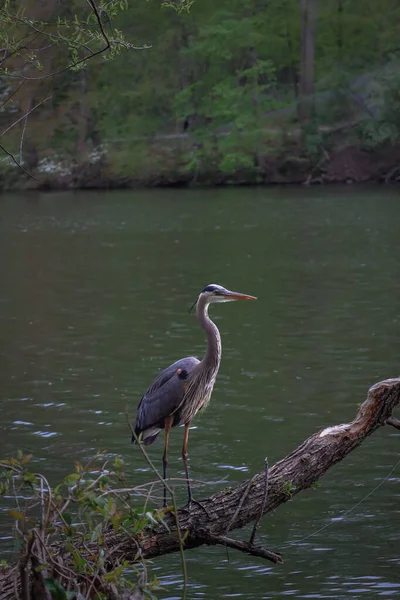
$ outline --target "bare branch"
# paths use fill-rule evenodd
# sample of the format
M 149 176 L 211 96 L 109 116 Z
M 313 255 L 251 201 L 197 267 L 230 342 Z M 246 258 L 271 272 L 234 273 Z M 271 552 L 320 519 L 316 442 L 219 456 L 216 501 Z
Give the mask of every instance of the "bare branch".
M 31 178 L 36 180 L 36 178 L 34 176 L 24 169 L 24 168 L 16 159 L 13 154 L 8 151 L 4 146 L 0 144 L 0 150 L 1 150 L 12 159 L 15 164 L 27 175 Z
M 20 141 L 19 158 L 20 165 L 22 168 L 23 158 L 23 153 L 22 155 L 23 148 L 23 144 L 26 128 L 27 124 L 28 114 L 26 114 L 25 117 L 23 128 Z M 31 100 L 30 98 L 29 105 L 31 104 Z
M 281 563 L 282 565 L 283 561 L 281 554 L 273 552 L 261 546 L 254 546 L 253 544 L 245 542 L 241 540 L 236 540 L 226 536 L 220 536 L 207 533 L 204 538 L 204 542 L 208 545 L 215 545 L 220 544 L 240 551 L 250 555 L 260 557 L 268 560 L 276 564 Z
M 50 94 L 43 99 L 39 102 L 31 109 L 28 111 L 13 123 L 5 130 L 0 134 L 0 138 L 2 137 L 16 125 L 21 121 L 24 119 L 36 109 L 45 102 L 51 98 L 52 98 L 53 94 Z
M 21 78 L 25 80 L 39 80 L 53 77 L 76 67 L 90 59 L 103 53 L 111 48 L 111 43 L 105 31 L 100 14 L 94 0 L 86 0 L 95 16 L 102 36 L 105 42 L 105 46 L 99 50 L 94 52 L 92 51 L 86 46 L 84 47 L 91 53 L 87 56 L 85 56 L 78 60 L 57 71 L 50 73 L 44 73 L 39 77 L 28 77 L 20 74 L 18 75 L 13 75 L 9 74 L 8 77 L 17 78 Z M 21 47 L 12 52 L 12 54 L 23 48 Z M 45 33 L 38 29 L 34 28 L 39 33 Z M 11 54 L 2 60 L 4 61 L 11 56 Z M 18 20 L 23 22 L 25 21 L 20 19 Z M 28 24 L 32 27 L 31 23 Z M 50 35 L 49 33 L 44 35 Z
M 87 2 L 92 9 L 95 15 L 101 32 L 104 39 L 106 43 L 106 49 L 110 48 L 110 42 L 108 37 L 106 33 L 105 32 L 101 17 L 99 13 L 98 9 L 94 1 L 95 0 L 87 0 Z
M 22 82 L 10 95 L 3 103 L 3 104 L 0 105 L 0 109 L 4 107 L 6 103 L 10 101 L 13 96 L 21 89 L 25 82 Z
M 0 62 L 0 66 L 7 60 L 12 56 L 19 52 L 19 51 L 23 49 L 27 49 L 25 44 L 21 46 L 19 46 L 16 48 L 6 56 L 3 57 Z M 21 42 L 21 41 L 26 39 L 35 34 L 33 33 L 35 32 L 30 32 L 27 34 L 19 39 L 17 43 Z M 31 41 L 34 41 L 38 36 L 37 34 Z M 19 21 L 19 19 L 15 18 L 16 21 Z M 3 50 L 6 51 L 6 49 Z

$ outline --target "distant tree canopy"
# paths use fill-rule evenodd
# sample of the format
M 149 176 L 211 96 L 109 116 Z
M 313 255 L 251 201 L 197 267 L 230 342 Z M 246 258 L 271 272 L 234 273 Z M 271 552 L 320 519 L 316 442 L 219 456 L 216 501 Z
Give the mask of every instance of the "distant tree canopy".
M 43 109 L 47 117 L 52 113 L 58 121 L 60 107 L 67 96 L 71 109 L 76 102 L 76 87 L 81 101 L 88 94 L 87 76 L 75 77 L 70 74 L 86 69 L 89 61 L 101 55 L 104 60 L 111 60 L 125 50 L 145 50 L 146 44 L 138 47 L 128 41 L 120 29 L 114 25 L 116 17 L 129 8 L 128 0 L 89 0 L 85 2 L 77 0 L 62 4 L 54 0 L 39 4 L 32 0 L 5 0 L 0 11 L 0 82 L 0 121 L 7 125 L 0 137 L 4 136 L 24 119 L 22 126 L 25 134 L 27 117 L 46 102 L 52 99 L 50 112 L 47 106 Z M 81 111 L 81 118 L 75 118 L 81 143 L 89 132 L 90 109 L 85 99 L 85 109 Z M 179 12 L 188 8 L 191 4 L 186 0 L 166 0 L 165 5 Z M 6 121 L 11 116 L 10 122 Z
M 396 69 L 400 48 L 400 4 L 395 0 L 306 0 L 219 0 L 149 2 L 77 0 L 62 4 L 54 0 L 39 4 L 33 0 L 7 0 L 0 10 L 0 108 L 0 143 L 28 163 L 51 151 L 64 155 L 82 155 L 104 144 L 113 144 L 113 159 L 120 172 L 134 163 L 142 173 L 148 166 L 144 137 L 187 133 L 195 137 L 200 153 L 181 145 L 168 150 L 179 152 L 186 169 L 196 172 L 208 162 L 227 174 L 243 167 L 259 168 L 263 158 L 278 143 L 276 130 L 295 126 L 298 121 L 314 130 L 307 132 L 310 153 L 322 145 L 314 126 L 365 117 L 359 133 L 362 143 L 372 145 L 388 139 L 397 140 L 400 105 L 398 99 L 400 80 Z M 224 131 L 232 135 L 213 136 Z M 151 164 L 158 160 L 152 153 Z

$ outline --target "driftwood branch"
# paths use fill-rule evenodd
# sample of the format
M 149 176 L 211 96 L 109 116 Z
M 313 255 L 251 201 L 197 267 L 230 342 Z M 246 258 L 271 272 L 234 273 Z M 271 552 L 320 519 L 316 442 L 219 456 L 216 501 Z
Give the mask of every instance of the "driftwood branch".
M 288 455 L 277 463 L 231 489 L 221 491 L 210 497 L 202 500 L 202 504 L 207 510 L 209 518 L 203 508 L 195 505 L 190 512 L 182 508 L 175 515 L 171 509 L 165 515 L 164 520 L 167 526 L 161 525 L 142 531 L 138 539 L 126 533 L 108 532 L 104 538 L 104 546 L 112 551 L 112 557 L 120 562 L 127 561 L 134 563 L 140 558 L 149 559 L 181 550 L 176 527 L 176 515 L 179 519 L 180 533 L 187 550 L 206 544 L 211 545 L 221 544 L 278 563 L 283 561 L 281 555 L 254 544 L 254 536 L 247 542 L 235 540 L 226 535 L 229 531 L 241 528 L 273 510 L 301 491 L 310 487 L 332 466 L 343 459 L 377 429 L 386 424 L 398 427 L 400 421 L 392 416 L 393 411 L 400 402 L 400 378 L 383 380 L 371 387 L 366 400 L 360 407 L 352 422 L 327 428 L 314 434 Z M 15 569 L 0 576 L 0 600 L 15 598 Z M 73 563 L 69 555 L 55 544 L 48 549 L 59 559 L 65 569 L 71 569 Z M 82 553 L 95 551 L 99 548 L 93 544 L 80 547 L 77 539 L 76 546 Z

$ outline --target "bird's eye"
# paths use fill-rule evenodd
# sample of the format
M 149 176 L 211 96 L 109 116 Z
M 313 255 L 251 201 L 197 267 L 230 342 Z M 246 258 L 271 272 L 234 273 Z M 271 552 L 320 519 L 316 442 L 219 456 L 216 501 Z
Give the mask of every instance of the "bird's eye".
M 221 295 L 221 292 L 219 290 L 215 290 L 213 291 L 214 295 Z

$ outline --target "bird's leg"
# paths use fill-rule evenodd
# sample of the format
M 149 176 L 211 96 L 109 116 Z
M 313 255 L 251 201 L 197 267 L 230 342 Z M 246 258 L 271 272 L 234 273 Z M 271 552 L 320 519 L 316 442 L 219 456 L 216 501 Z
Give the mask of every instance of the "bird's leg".
M 189 421 L 185 426 L 184 436 L 182 450 L 182 457 L 184 465 L 187 483 L 188 495 L 188 508 L 190 512 L 191 505 L 194 503 L 200 506 L 206 513 L 209 518 L 210 516 L 208 511 L 202 503 L 198 501 L 193 499 L 190 482 L 188 466 L 187 459 L 188 458 L 187 447 L 188 439 L 190 423 Z
M 167 478 L 168 454 L 168 448 L 169 434 L 173 421 L 173 417 L 167 417 L 164 424 L 165 430 L 164 452 L 163 455 L 163 479 L 166 480 Z M 165 509 L 167 506 L 167 489 L 164 484 L 164 498 L 163 505 Z

